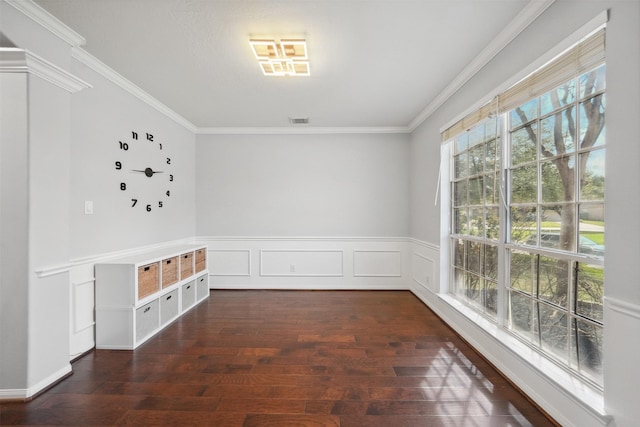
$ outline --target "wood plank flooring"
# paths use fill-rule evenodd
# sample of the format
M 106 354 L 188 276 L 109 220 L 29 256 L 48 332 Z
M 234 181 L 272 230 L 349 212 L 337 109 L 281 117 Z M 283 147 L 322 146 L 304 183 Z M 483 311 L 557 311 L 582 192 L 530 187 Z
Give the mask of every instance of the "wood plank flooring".
M 135 351 L 95 350 L 73 363 L 73 375 L 28 403 L 1 403 L 0 408 L 0 425 L 195 425 L 240 427 L 267 426 L 369 426 L 373 427 L 430 426 L 550 426 L 555 425 L 473 351 L 411 293 L 406 291 L 231 291 L 213 290 L 210 297 Z

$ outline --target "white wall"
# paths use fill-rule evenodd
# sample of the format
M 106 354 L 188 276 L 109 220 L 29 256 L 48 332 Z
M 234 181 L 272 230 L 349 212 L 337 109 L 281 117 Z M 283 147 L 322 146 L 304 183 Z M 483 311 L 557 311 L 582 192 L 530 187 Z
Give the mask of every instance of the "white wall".
M 606 200 L 607 234 L 605 321 L 604 401 L 596 404 L 601 406 L 600 410 L 613 417 L 610 425 L 621 426 L 634 425 L 640 417 L 636 386 L 640 379 L 640 370 L 635 357 L 640 351 L 640 345 L 637 339 L 640 328 L 640 289 L 637 271 L 637 256 L 640 252 L 640 202 L 631 190 L 640 184 L 640 169 L 636 166 L 640 155 L 640 147 L 637 143 L 640 126 L 640 3 L 636 1 L 580 1 L 558 0 L 529 27 L 421 125 L 411 136 L 411 154 L 410 235 L 420 243 L 413 246 L 412 253 L 432 258 L 440 258 L 439 206 L 434 206 L 434 191 L 439 162 L 440 128 L 539 58 L 603 10 L 610 9 L 610 18 L 607 28 L 607 196 Z M 607 421 L 566 392 L 550 375 L 542 375 L 493 338 L 494 334 L 485 332 L 436 294 L 438 288 L 428 289 L 414 279 L 412 289 L 460 333 L 534 398 L 546 410 L 564 425 L 584 426 L 601 424 Z M 582 395 L 585 400 L 593 396 L 587 393 Z
M 2 124 L 10 129 L 10 140 L 3 142 L 3 162 L 9 166 L 5 173 L 15 174 L 15 178 L 3 178 L 2 205 L 11 207 L 8 212 L 15 214 L 19 212 L 26 216 L 6 216 L 3 208 L 3 228 L 12 228 L 11 233 L 3 233 L 3 264 L 17 256 L 11 252 L 14 247 L 21 258 L 11 265 L 9 276 L 3 273 L 0 299 L 3 325 L 0 334 L 4 356 L 9 345 L 9 366 L 2 364 L 0 374 L 0 394 L 4 396 L 27 397 L 71 371 L 68 354 L 69 343 L 68 322 L 68 271 L 61 271 L 54 275 L 42 276 L 38 272 L 47 265 L 58 265 L 69 260 L 69 224 L 70 104 L 71 90 L 63 84 L 52 83 L 68 77 L 63 70 L 68 67 L 68 45 L 2 1 L 0 15 L 2 32 L 16 45 L 60 66 L 43 65 L 46 72 L 37 75 L 17 70 L 25 77 L 20 81 L 3 75 L 3 85 L 8 82 L 11 89 L 10 107 L 3 103 Z M 32 71 L 33 60 L 23 53 L 18 61 Z M 7 144 L 16 144 L 6 152 Z M 10 347 L 14 341 L 17 347 Z
M 0 15 L 3 34 L 17 47 L 25 50 L 21 64 L 4 61 L 23 76 L 22 80 L 3 74 L 2 135 L 2 228 L 2 265 L 0 297 L 2 315 L 0 381 L 0 398 L 27 398 L 40 391 L 71 371 L 70 358 L 93 347 L 93 264 L 108 257 L 135 250 L 193 238 L 195 230 L 195 135 L 155 107 L 126 91 L 71 56 L 78 37 L 67 30 L 59 37 L 2 0 Z M 157 141 L 163 141 L 164 152 L 171 156 L 175 179 L 171 186 L 171 195 L 162 208 L 150 211 L 130 208 L 130 196 L 120 191 L 114 161 L 119 159 L 118 140 L 132 131 L 153 133 Z M 137 152 L 131 161 L 158 169 Z M 94 215 L 84 215 L 84 200 L 94 201 Z M 38 8 L 29 3 L 16 3 L 19 7 Z M 85 85 L 94 87 L 78 93 Z M 148 193 L 139 193 L 142 202 Z
M 94 86 L 73 96 L 72 100 L 71 187 L 70 201 L 71 229 L 71 255 L 74 259 L 185 238 L 193 236 L 195 231 L 195 171 L 193 166 L 195 157 L 195 137 L 193 133 L 168 118 L 76 59 L 72 59 L 72 72 Z M 168 184 L 168 174 L 156 174 L 151 178 L 124 170 L 129 169 L 144 169 L 150 165 L 155 170 L 170 171 L 163 162 L 163 156 L 171 156 L 171 172 L 176 179 Z M 143 151 L 146 132 L 154 134 L 154 141 L 162 142 L 164 150 Z M 94 201 L 94 215 L 84 215 L 84 201 Z M 139 134 L 140 150 L 134 147 L 130 137 L 132 130 Z M 127 153 L 119 149 L 119 140 L 128 141 L 131 147 Z M 120 184 L 124 180 L 129 186 L 129 191 L 120 191 Z M 122 161 L 124 165 L 121 171 L 115 170 L 115 161 Z M 139 198 L 138 206 L 131 208 L 131 197 Z M 145 211 L 146 202 L 154 204 L 151 212 Z M 164 188 L 171 189 L 170 197 L 164 199 Z M 161 209 L 156 204 L 161 196 L 165 202 Z
M 329 134 L 325 135 L 199 135 L 197 139 L 196 165 L 197 235 L 204 236 L 405 237 L 408 232 L 408 134 L 354 135 Z
M 69 279 L 68 272 L 42 277 L 38 272 L 50 265 L 59 265 L 68 261 L 69 257 L 70 226 L 69 217 L 70 149 L 70 111 L 68 107 L 72 94 L 37 77 L 29 76 L 29 163 L 29 238 L 29 275 L 25 278 L 29 283 L 28 313 L 29 319 L 29 344 L 28 348 L 29 372 L 28 376 L 29 388 L 37 389 L 59 375 L 70 370 L 68 353 L 69 345 L 68 323 L 69 303 L 67 296 Z
M 71 59 L 71 69 L 74 74 L 91 84 L 92 88 L 74 95 L 70 106 L 73 120 L 71 125 L 70 240 L 70 272 L 69 353 L 73 358 L 94 346 L 94 288 L 93 265 L 106 258 L 134 250 L 192 239 L 195 232 L 195 135 L 190 131 L 104 76 L 111 76 L 113 71 L 81 54 Z M 131 169 L 145 169 L 147 166 L 164 172 L 149 178 L 139 173 L 131 173 Z M 154 142 L 162 143 L 163 151 L 157 150 L 157 144 L 146 147 L 146 133 L 153 134 Z M 93 215 L 84 214 L 85 201 L 93 202 Z M 119 141 L 127 142 L 131 148 L 125 152 L 119 148 Z M 131 138 L 132 131 L 138 133 L 139 139 L 135 143 Z M 122 170 L 115 170 L 115 161 L 122 161 Z M 128 191 L 121 191 L 120 182 L 128 184 Z M 163 163 L 166 156 L 171 158 L 171 167 Z M 174 176 L 174 182 L 168 182 L 168 171 Z M 133 208 L 131 198 L 139 199 L 137 205 Z M 146 211 L 146 204 L 152 204 L 151 212 Z M 167 189 L 171 192 L 169 197 L 164 197 Z M 163 202 L 162 208 L 157 204 Z
M 28 348 L 28 288 L 25 283 L 25 276 L 28 271 L 28 172 L 26 166 L 28 162 L 28 124 L 27 75 L 23 73 L 0 73 L 0 119 L 3 123 L 0 127 L 0 379 L 0 388 L 15 389 L 25 388 L 25 374 L 27 370 L 27 360 L 24 356 Z
M 210 286 L 217 288 L 349 289 L 405 289 L 409 267 L 406 251 L 408 227 L 408 134 L 358 134 L 288 135 L 199 135 L 197 139 L 196 171 L 197 234 L 209 247 Z

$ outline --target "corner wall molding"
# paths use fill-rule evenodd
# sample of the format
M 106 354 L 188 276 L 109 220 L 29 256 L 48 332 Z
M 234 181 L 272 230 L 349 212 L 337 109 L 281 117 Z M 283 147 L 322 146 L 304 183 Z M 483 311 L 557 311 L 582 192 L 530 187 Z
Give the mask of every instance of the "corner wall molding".
M 0 48 L 0 72 L 5 73 L 29 73 L 57 86 L 71 93 L 75 93 L 87 88 L 91 88 L 92 85 L 63 69 L 39 56 L 23 49 L 13 48 Z
M 407 242 L 411 239 L 405 237 L 340 237 L 288 236 L 198 236 L 195 240 L 199 242 L 216 241 L 236 241 L 240 242 L 261 241 L 324 241 L 329 242 L 333 241 L 348 242 Z
M 621 300 L 611 297 L 604 297 L 604 301 L 607 306 L 612 310 L 624 315 L 640 320 L 640 305 L 635 304 Z
M 521 33 L 539 16 L 556 1 L 554 0 L 531 0 L 523 9 L 479 54 L 467 65 L 463 71 L 459 74 L 432 100 L 430 104 L 415 117 L 407 127 L 411 133 L 452 96 L 512 41 Z
M 78 46 L 85 45 L 86 41 L 83 37 L 48 12 L 37 4 L 30 0 L 3 0 L 7 3 L 64 41 L 71 46 Z
M 498 86 L 494 88 L 470 106 L 440 127 L 440 134 L 457 121 L 491 101 L 494 97 L 508 89 L 568 49 L 608 22 L 608 10 L 603 10 L 593 18 L 553 47 L 549 49 L 539 57 L 510 78 L 504 81 Z
M 174 111 L 142 89 L 127 79 L 110 67 L 80 47 L 72 47 L 71 56 L 94 71 L 143 102 L 147 104 L 175 122 L 190 131 L 195 133 L 197 129 L 195 125 Z
M 440 246 L 433 243 L 428 242 L 413 238 L 408 238 L 408 242 L 430 249 L 434 251 L 440 251 Z

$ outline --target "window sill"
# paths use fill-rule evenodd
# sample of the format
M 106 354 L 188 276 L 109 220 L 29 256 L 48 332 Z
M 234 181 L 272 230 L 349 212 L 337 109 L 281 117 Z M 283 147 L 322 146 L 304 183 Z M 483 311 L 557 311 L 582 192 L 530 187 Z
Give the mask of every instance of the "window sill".
M 548 382 L 553 384 L 560 388 L 563 393 L 587 409 L 601 420 L 604 426 L 611 420 L 611 416 L 606 414 L 604 408 L 604 397 L 601 391 L 595 389 L 571 374 L 566 370 L 546 358 L 507 332 L 501 329 L 495 324 L 448 294 L 437 294 L 438 298 L 454 310 L 459 313 L 479 327 L 485 334 L 493 338 L 496 344 L 503 350 L 508 351 L 523 361 Z M 522 390 L 530 394 L 534 400 L 538 400 L 535 391 L 522 386 L 518 383 L 523 381 L 516 381 L 520 376 L 514 374 L 507 366 L 501 363 L 496 363 L 491 358 L 487 357 L 492 363 L 506 375 L 511 378 Z M 471 339 L 470 343 L 476 347 L 480 352 L 484 353 L 478 344 Z M 462 336 L 468 340 L 468 336 Z

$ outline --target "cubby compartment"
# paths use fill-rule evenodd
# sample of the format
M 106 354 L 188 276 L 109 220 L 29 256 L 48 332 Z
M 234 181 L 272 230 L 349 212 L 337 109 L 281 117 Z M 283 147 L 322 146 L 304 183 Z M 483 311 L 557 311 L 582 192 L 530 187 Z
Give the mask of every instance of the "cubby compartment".
M 182 280 L 193 275 L 194 273 L 194 267 L 193 263 L 194 259 L 193 256 L 193 252 L 189 252 L 187 253 L 183 253 L 180 257 L 180 269 L 181 273 L 180 276 Z
M 206 254 L 207 250 L 206 246 L 196 245 L 178 245 L 157 250 L 142 252 L 121 258 L 117 258 L 95 265 L 95 279 L 96 321 L 95 325 L 96 349 L 117 349 L 132 350 L 154 335 L 200 301 L 204 300 L 210 293 L 196 290 L 201 279 L 208 280 L 208 270 L 203 270 L 196 278 L 195 271 L 196 254 Z
M 178 282 L 179 278 L 178 263 L 178 257 L 170 257 L 172 258 L 163 259 L 162 264 L 162 287 L 163 289 L 172 285 Z
M 200 272 L 205 270 L 207 267 L 206 263 L 207 257 L 207 253 L 206 249 L 200 249 L 195 251 L 195 272 L 196 274 Z
M 179 302 L 178 289 L 174 289 L 174 290 L 168 293 L 163 295 L 160 299 L 160 324 L 165 325 L 173 319 L 179 315 L 180 309 Z
M 154 293 L 159 290 L 159 274 L 158 263 L 154 263 L 146 265 L 138 267 L 138 300 L 145 298 L 145 297 Z
M 196 299 L 199 301 L 205 298 L 209 295 L 210 290 L 209 292 L 208 274 L 204 274 L 199 276 L 196 280 Z
M 188 309 L 195 304 L 196 300 L 196 284 L 194 280 L 182 285 L 182 310 L 184 311 Z
M 159 326 L 159 307 L 158 300 L 156 299 L 136 309 L 136 341 L 141 341 L 154 332 Z

